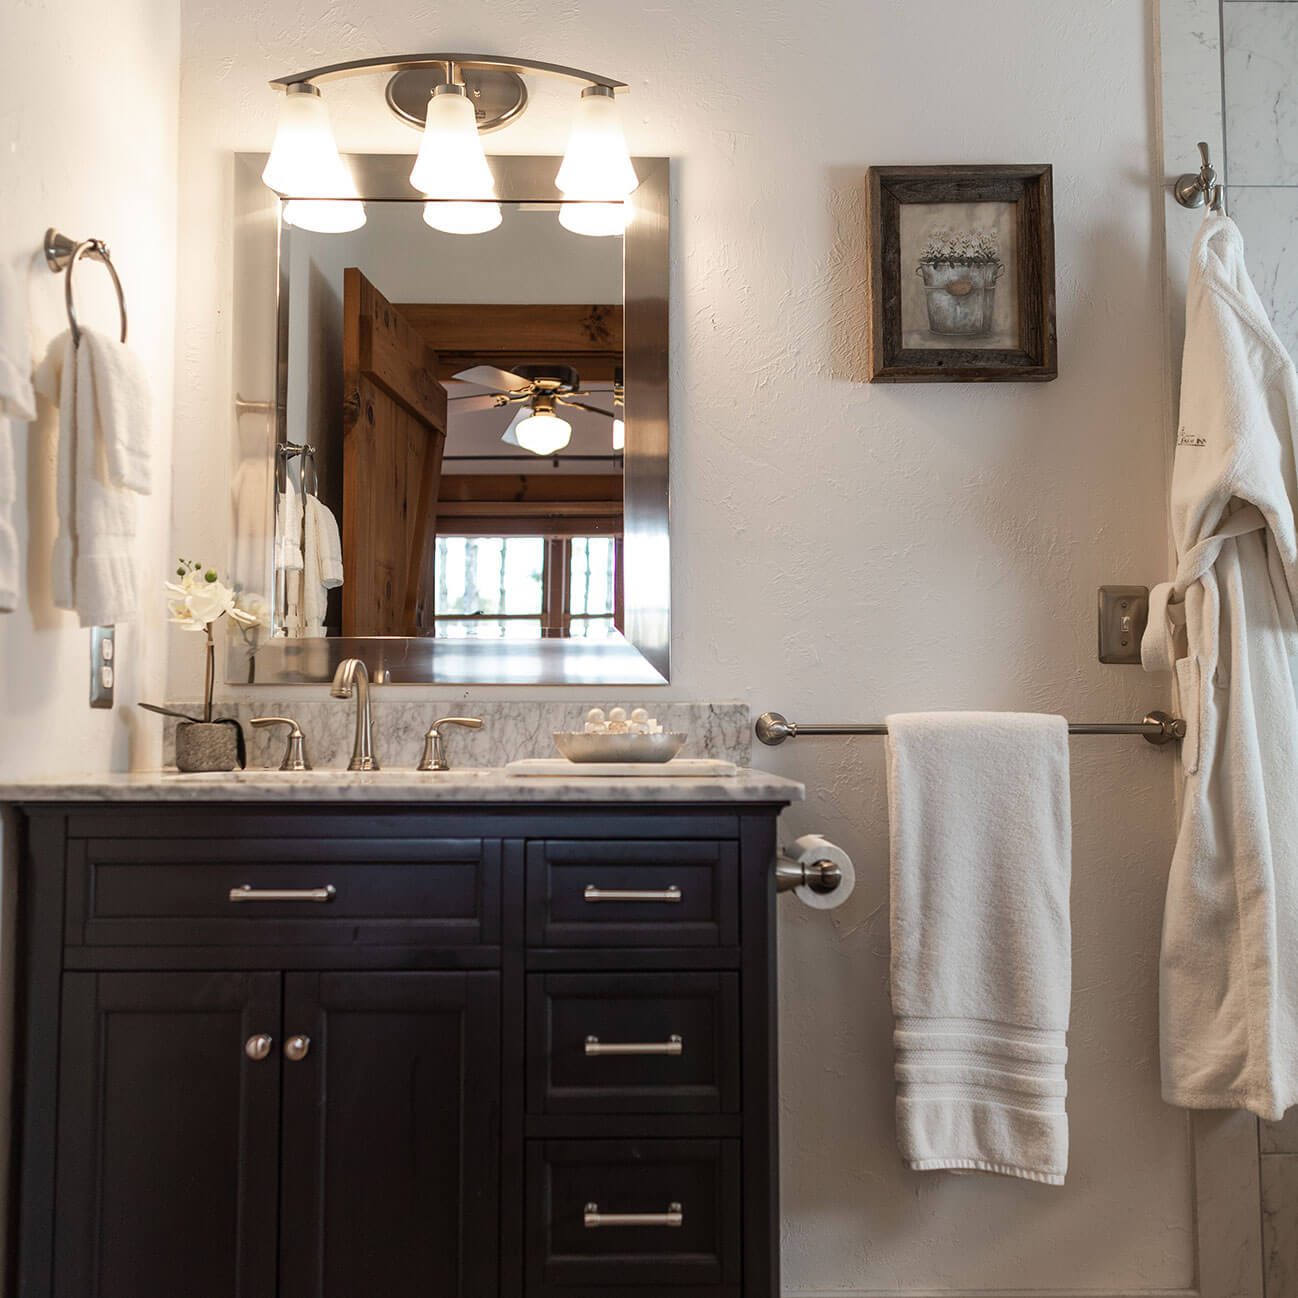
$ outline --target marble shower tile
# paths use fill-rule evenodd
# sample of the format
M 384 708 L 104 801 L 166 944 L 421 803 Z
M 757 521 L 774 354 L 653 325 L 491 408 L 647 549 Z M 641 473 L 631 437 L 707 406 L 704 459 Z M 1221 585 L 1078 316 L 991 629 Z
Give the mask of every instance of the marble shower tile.
M 497 767 L 523 757 L 555 756 L 552 731 L 579 728 L 590 705 L 563 701 L 476 701 L 470 698 L 404 700 L 392 697 L 384 686 L 372 692 L 376 754 L 385 769 L 413 768 L 422 753 L 424 733 L 437 716 L 480 716 L 486 725 L 479 731 L 448 727 L 449 759 L 453 768 Z M 309 759 L 317 769 L 344 768 L 352 750 L 356 710 L 353 701 L 294 698 L 268 690 L 266 698 L 252 703 L 217 703 L 216 714 L 235 717 L 242 723 L 247 738 L 249 769 L 278 765 L 284 749 L 284 727 L 254 729 L 246 723 L 254 716 L 286 715 L 296 718 L 306 737 Z M 627 708 L 643 704 L 667 731 L 685 731 L 689 736 L 680 756 L 717 758 L 749 766 L 752 738 L 749 707 L 742 703 L 659 703 L 627 697 Z M 164 728 L 164 762 L 174 761 L 174 721 L 166 720 Z M 198 705 L 183 702 L 168 704 L 182 711 L 197 714 Z
M 1298 1298 L 1298 1155 L 1276 1155 L 1263 1156 L 1261 1163 L 1263 1256 L 1266 1298 Z
M 1223 13 L 1226 137 L 1229 182 L 1232 186 L 1298 184 L 1298 4 L 1262 1 L 1226 4 Z
M 1230 193 L 1230 212 L 1242 231 L 1249 271 L 1279 336 L 1291 355 L 1298 357 L 1298 188 L 1265 187 L 1235 190 Z
M 1280 1122 L 1260 1122 L 1260 1147 L 1263 1154 L 1298 1154 L 1298 1107 L 1294 1107 Z

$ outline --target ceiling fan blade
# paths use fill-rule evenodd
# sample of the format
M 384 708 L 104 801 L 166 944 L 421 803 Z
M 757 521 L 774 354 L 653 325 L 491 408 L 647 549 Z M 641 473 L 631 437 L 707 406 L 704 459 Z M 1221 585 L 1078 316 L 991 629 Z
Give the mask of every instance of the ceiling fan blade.
M 505 404 L 496 394 L 468 394 L 461 396 L 448 398 L 448 403 L 455 403 L 456 413 L 469 413 L 497 408 Z
M 578 408 L 593 414 L 599 415 L 610 418 L 616 418 L 615 412 L 597 407 L 581 401 L 569 400 L 564 400 L 560 403 L 565 406 L 570 406 Z
M 519 375 L 488 365 L 479 365 L 458 373 L 452 376 L 457 380 L 488 388 L 499 389 L 512 393 L 529 389 L 533 386 L 529 380 Z

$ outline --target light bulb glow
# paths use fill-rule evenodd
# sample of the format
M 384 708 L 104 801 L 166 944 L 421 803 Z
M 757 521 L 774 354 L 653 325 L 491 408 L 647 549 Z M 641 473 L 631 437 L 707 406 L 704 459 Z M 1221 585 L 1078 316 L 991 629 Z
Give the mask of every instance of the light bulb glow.
M 609 236 L 622 235 L 629 221 L 631 210 L 629 203 L 619 202 L 565 202 L 560 204 L 559 221 L 564 228 L 576 234 L 590 236 Z
M 501 206 L 495 202 L 481 202 L 440 200 L 426 202 L 423 207 L 423 221 L 432 228 L 449 234 L 475 234 L 487 232 L 498 227 L 502 222 Z
M 624 450 L 625 444 L 625 423 L 623 419 L 619 417 L 615 417 L 612 424 L 612 448 L 616 451 Z
M 285 224 L 310 231 L 324 233 L 344 233 L 363 227 L 366 221 L 365 204 L 358 201 L 326 200 L 304 200 L 299 199 L 285 201 L 282 216 Z
M 475 109 L 461 88 L 439 87 L 440 92 L 430 96 L 425 126 L 418 154 L 410 176 L 412 186 L 430 198 L 465 201 L 496 198 L 494 181 L 477 129 Z
M 571 440 L 572 428 L 568 422 L 550 413 L 539 412 L 513 423 L 508 431 L 519 446 L 537 455 L 543 456 L 552 454 L 566 447 Z
M 556 177 L 556 186 L 567 198 L 597 202 L 618 201 L 633 191 L 639 184 L 626 144 L 616 103 L 611 93 L 600 87 L 588 87 L 579 100 L 563 162 Z
M 349 170 L 339 154 L 324 101 L 317 93 L 290 90 L 284 96 L 273 146 L 262 174 L 263 183 L 280 194 L 315 199 L 356 199 L 358 195 Z

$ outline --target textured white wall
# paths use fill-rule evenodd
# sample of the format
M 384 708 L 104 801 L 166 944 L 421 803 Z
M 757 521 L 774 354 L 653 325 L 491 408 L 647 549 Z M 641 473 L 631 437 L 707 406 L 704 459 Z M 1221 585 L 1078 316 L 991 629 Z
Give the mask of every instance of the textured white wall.
M 158 588 L 170 549 L 169 500 L 175 283 L 177 106 L 179 98 L 179 13 L 168 0 L 118 0 L 107 13 L 79 0 L 11 0 L 0 6 L 0 196 L 0 255 L 29 293 L 34 344 L 39 352 L 66 324 L 63 277 L 49 274 L 40 251 L 45 227 L 55 224 L 74 237 L 100 236 L 108 240 L 127 295 L 131 343 L 148 363 L 155 401 L 155 495 L 139 503 L 142 622 L 119 628 L 117 706 L 112 712 L 88 709 L 89 632 L 51 605 L 49 563 L 54 531 L 52 411 L 43 405 L 37 425 L 14 428 L 19 488 L 16 525 L 24 549 L 26 598 L 17 611 L 0 617 L 0 775 L 57 774 L 157 764 L 157 727 L 144 722 L 133 701 L 160 697 L 166 677 Z M 80 319 L 112 330 L 117 307 L 106 272 L 93 263 L 82 263 L 75 278 Z M 10 425 L 0 419 L 0 436 L 10 435 Z
M 429 47 L 512 52 L 609 71 L 633 84 L 625 108 L 633 151 L 674 156 L 673 386 L 674 699 L 741 698 L 806 719 L 876 719 L 895 709 L 980 707 L 1058 710 L 1078 719 L 1133 718 L 1165 699 L 1163 682 L 1095 663 L 1093 599 L 1100 583 L 1154 581 L 1165 573 L 1163 268 L 1150 6 L 1143 0 L 762 0 L 538 3 L 534 0 L 373 0 L 360 11 L 317 0 L 186 0 L 183 33 L 182 191 L 189 259 L 181 286 L 175 544 L 188 553 L 224 555 L 229 424 L 231 151 L 267 148 L 277 106 L 265 79 L 331 60 Z M 1073 1168 L 1063 1191 L 1001 1180 L 907 1175 L 892 1142 L 884 784 L 879 741 L 805 741 L 762 756 L 763 764 L 808 781 L 811 800 L 786 816 L 787 832 L 823 829 L 853 851 L 863 881 L 851 903 L 830 917 L 785 905 L 782 933 L 782 1135 L 786 1291 L 797 1294 L 962 1288 L 1145 1290 L 1193 1284 L 1191 1180 L 1184 1120 L 1158 1100 L 1155 978 L 1163 876 L 1170 849 L 1170 756 L 1133 739 L 1075 741 L 1075 986 L 1072 1072 Z M 1051 385 L 871 386 L 864 383 L 863 174 L 868 163 L 1053 162 L 1055 169 L 1061 377 Z M 413 136 L 382 107 L 380 80 L 352 80 L 328 92 L 343 148 L 408 151 Z M 488 143 L 494 151 L 553 152 L 565 137 L 572 93 L 539 81 L 527 117 Z M 196 662 L 176 657 L 172 690 L 192 696 Z

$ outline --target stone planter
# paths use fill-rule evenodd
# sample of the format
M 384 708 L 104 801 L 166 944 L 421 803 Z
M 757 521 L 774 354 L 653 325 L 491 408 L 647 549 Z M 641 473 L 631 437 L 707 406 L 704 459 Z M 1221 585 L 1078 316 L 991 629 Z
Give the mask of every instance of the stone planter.
M 1005 267 L 999 261 L 969 264 L 941 262 L 920 264 L 916 269 L 924 283 L 930 332 L 941 335 L 973 337 L 984 336 L 992 332 L 996 283 Z
M 225 772 L 240 769 L 245 762 L 242 732 L 238 722 L 231 719 L 211 722 L 177 722 L 175 734 L 175 759 L 177 768 L 183 772 Z

